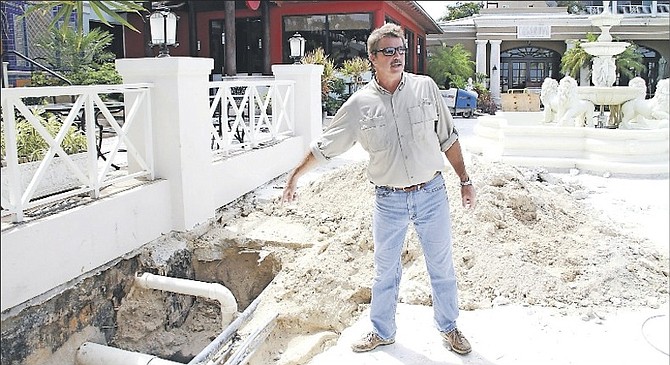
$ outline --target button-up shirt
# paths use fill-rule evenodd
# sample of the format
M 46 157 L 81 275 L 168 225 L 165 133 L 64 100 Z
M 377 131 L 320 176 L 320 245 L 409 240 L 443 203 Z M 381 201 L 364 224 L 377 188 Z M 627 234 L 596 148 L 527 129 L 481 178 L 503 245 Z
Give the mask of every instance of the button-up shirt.
M 445 151 L 457 140 L 458 134 L 454 126 L 452 117 L 436 83 L 429 77 L 404 72 L 397 90 L 392 93 L 384 89 L 374 79 L 354 94 L 343 104 L 321 136 L 311 143 L 311 151 L 318 161 L 323 162 L 347 151 L 357 142 L 369 153 L 368 177 L 372 183 L 378 186 L 405 187 L 429 181 L 436 173 L 446 167 Z

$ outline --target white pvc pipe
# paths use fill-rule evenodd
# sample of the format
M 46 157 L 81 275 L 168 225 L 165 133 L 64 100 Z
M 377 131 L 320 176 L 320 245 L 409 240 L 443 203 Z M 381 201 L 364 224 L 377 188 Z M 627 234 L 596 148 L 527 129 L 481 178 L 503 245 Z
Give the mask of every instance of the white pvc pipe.
M 183 365 L 183 364 L 159 358 L 157 356 L 133 352 L 107 346 L 89 342 L 84 342 L 77 350 L 75 357 L 75 365 L 127 365 L 131 364 L 136 365 Z
M 217 300 L 221 306 L 223 328 L 232 321 L 233 316 L 237 311 L 237 303 L 235 298 L 231 291 L 223 285 L 216 283 L 211 283 L 185 279 L 168 277 L 148 273 L 144 273 L 140 276 L 136 276 L 135 281 L 140 287 L 161 290 L 202 297 Z

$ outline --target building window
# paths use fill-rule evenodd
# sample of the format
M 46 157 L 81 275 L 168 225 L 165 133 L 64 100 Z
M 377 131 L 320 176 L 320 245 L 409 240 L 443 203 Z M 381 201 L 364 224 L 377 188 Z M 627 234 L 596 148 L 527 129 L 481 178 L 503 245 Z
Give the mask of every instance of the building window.
M 400 25 L 400 22 L 399 22 L 392 18 L 388 16 L 386 16 L 385 19 L 385 24 L 389 23 L 393 24 Z
M 306 40 L 305 52 L 310 52 L 321 46 L 337 67 L 341 67 L 344 61 L 356 57 L 367 58 L 366 42 L 372 28 L 372 18 L 370 13 L 356 13 L 350 14 L 309 15 L 305 16 L 287 16 L 283 18 L 284 29 L 283 34 L 283 62 L 289 62 L 289 52 L 288 39 L 296 32 L 300 33 Z
M 417 67 L 417 71 L 420 75 L 425 73 L 425 63 L 426 53 L 426 45 L 425 38 L 420 37 L 418 39 L 417 52 L 417 56 L 418 62 Z
M 548 77 L 553 78 L 558 78 L 558 73 L 560 62 L 560 55 L 556 52 L 549 49 L 534 47 L 521 47 L 505 51 L 501 53 L 501 83 L 503 92 L 509 89 L 522 89 L 528 87 L 535 88 L 540 87 L 544 79 Z
M 414 61 L 415 49 L 416 45 L 415 44 L 414 33 L 408 30 L 405 30 L 405 34 L 407 51 L 405 54 L 405 71 L 413 72 L 414 68 Z

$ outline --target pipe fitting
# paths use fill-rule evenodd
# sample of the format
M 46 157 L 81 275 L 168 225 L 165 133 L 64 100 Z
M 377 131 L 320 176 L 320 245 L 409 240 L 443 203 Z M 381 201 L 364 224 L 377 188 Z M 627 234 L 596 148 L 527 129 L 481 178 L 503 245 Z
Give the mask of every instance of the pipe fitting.
M 162 359 L 153 355 L 138 353 L 89 342 L 84 342 L 77 350 L 75 357 L 75 365 L 125 365 L 129 364 L 140 365 L 182 365 L 184 364 Z
M 237 311 L 238 307 L 235 297 L 230 290 L 221 284 L 204 282 L 200 281 L 162 276 L 149 273 L 144 273 L 135 277 L 135 283 L 143 288 L 167 291 L 183 294 L 209 298 L 217 301 L 221 304 L 222 318 L 222 322 L 224 327 L 231 322 L 234 315 Z

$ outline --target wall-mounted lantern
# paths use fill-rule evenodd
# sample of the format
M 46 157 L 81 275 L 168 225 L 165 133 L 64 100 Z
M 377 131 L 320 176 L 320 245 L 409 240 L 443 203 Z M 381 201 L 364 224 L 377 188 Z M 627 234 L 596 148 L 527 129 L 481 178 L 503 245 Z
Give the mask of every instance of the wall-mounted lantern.
M 305 40 L 300 34 L 296 32 L 289 40 L 290 53 L 290 57 L 294 59 L 294 64 L 300 64 L 300 59 L 304 56 L 305 50 Z
M 151 14 L 149 19 L 150 21 L 151 39 L 150 46 L 160 46 L 158 57 L 169 57 L 169 51 L 168 46 L 173 46 L 175 47 L 179 45 L 176 41 L 176 31 L 178 16 L 166 8 L 161 8 Z

